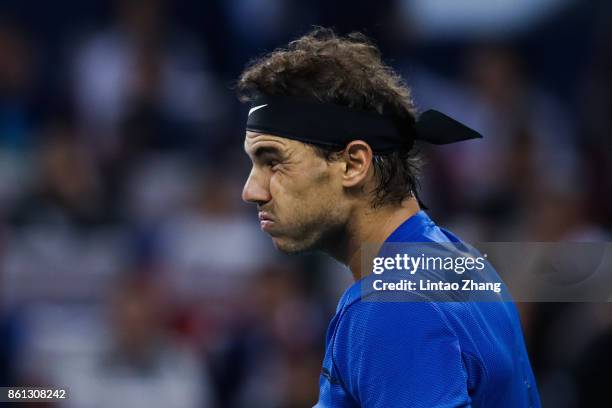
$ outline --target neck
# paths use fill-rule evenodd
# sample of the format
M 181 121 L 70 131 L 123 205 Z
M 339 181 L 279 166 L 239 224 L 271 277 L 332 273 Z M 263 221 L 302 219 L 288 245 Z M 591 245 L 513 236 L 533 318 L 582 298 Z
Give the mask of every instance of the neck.
M 361 259 L 365 256 L 369 258 L 375 256 L 386 239 L 406 220 L 419 211 L 419 207 L 416 199 L 411 198 L 396 206 L 388 206 L 378 209 L 374 209 L 365 207 L 356 209 L 350 219 L 345 231 L 345 239 L 340 241 L 329 253 L 336 259 L 349 267 L 355 281 L 359 280 L 369 273 L 369 268 L 363 269 L 361 264 L 368 264 L 369 259 Z M 364 255 L 362 251 L 364 244 L 368 244 L 368 253 Z

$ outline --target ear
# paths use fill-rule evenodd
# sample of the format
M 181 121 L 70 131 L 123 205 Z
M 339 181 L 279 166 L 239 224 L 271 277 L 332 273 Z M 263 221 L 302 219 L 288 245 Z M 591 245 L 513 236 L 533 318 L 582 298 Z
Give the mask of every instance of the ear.
M 369 144 L 361 140 L 356 140 L 349 143 L 344 150 L 343 157 L 346 165 L 342 179 L 343 186 L 349 188 L 359 186 L 363 186 L 367 180 L 370 169 L 372 166 L 373 153 Z

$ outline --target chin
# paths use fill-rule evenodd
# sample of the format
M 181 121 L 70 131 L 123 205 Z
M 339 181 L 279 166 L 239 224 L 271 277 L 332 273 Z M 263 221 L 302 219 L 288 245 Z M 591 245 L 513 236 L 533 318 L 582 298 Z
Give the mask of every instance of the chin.
M 306 252 L 309 252 L 313 250 L 313 245 L 309 245 L 305 242 L 301 241 L 297 241 L 284 238 L 276 237 L 272 237 L 272 241 L 276 249 L 286 254 L 298 254 Z

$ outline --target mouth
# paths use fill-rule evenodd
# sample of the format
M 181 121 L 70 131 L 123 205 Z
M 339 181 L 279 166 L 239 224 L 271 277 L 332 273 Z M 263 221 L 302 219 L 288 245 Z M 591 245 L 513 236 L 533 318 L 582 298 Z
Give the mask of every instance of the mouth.
M 270 214 L 266 212 L 260 212 L 259 211 L 258 216 L 260 223 L 260 227 L 263 231 L 267 231 L 268 230 L 273 226 L 274 222 L 274 221 Z

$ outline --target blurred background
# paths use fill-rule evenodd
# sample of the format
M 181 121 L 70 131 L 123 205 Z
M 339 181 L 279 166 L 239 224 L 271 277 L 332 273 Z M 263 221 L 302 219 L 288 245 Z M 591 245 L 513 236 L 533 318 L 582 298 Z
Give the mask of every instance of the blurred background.
M 255 208 L 240 202 L 240 192 L 251 165 L 241 149 L 247 108 L 238 103 L 231 87 L 247 61 L 304 34 L 314 25 L 330 26 L 343 33 L 364 31 L 380 45 L 386 62 L 399 71 L 413 88 L 417 106 L 442 110 L 487 135 L 483 141 L 429 149 L 422 190 L 432 218 L 469 241 L 610 241 L 612 230 L 612 8 L 610 2 L 567 0 L 407 0 L 363 1 L 231 0 L 170 2 L 161 0 L 75 1 L 1 0 L 0 5 L 0 386 L 35 385 L 69 387 L 71 398 L 59 407 L 151 407 L 308 408 L 316 402 L 326 326 L 351 275 L 341 266 L 321 256 L 286 257 L 276 253 L 268 237 L 259 231 Z M 612 375 L 612 308 L 609 303 L 519 304 L 528 347 L 545 408 L 610 406 Z

